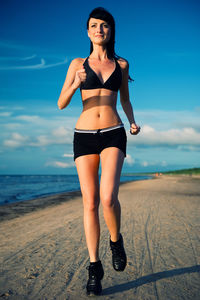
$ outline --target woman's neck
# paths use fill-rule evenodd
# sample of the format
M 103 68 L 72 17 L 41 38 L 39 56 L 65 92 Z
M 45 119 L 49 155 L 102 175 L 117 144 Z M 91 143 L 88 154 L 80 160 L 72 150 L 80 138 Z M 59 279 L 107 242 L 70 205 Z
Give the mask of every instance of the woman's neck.
M 93 50 L 91 54 L 90 53 L 90 57 L 98 60 L 107 60 L 108 58 L 107 51 L 106 47 L 98 45 L 93 45 Z

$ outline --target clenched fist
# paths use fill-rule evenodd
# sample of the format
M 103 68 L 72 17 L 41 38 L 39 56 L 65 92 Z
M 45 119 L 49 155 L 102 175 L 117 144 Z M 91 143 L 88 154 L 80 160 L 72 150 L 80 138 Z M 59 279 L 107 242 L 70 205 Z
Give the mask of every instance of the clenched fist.
M 75 89 L 79 88 L 82 82 L 85 82 L 87 76 L 84 66 L 82 66 L 82 68 L 76 71 L 75 78 L 73 84 L 73 85 Z
M 140 131 L 140 126 L 139 126 L 134 123 L 132 123 L 130 127 L 130 133 L 133 135 L 137 135 Z

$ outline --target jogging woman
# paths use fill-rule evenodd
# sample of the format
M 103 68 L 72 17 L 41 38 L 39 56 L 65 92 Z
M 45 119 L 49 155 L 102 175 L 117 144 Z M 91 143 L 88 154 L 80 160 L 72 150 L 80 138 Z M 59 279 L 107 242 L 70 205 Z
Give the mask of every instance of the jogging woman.
M 115 40 L 115 22 L 113 17 L 105 8 L 98 7 L 90 13 L 87 23 L 87 31 L 90 42 L 90 55 L 86 58 L 77 58 L 73 59 L 68 69 L 67 75 L 58 102 L 58 106 L 61 110 L 68 106 L 76 90 L 80 88 L 83 107 L 82 112 L 76 124 L 73 145 L 75 162 L 79 178 L 84 207 L 84 226 L 86 239 L 90 260 L 90 264 L 88 268 L 89 276 L 86 289 L 88 295 L 92 294 L 99 295 L 102 290 L 101 281 L 104 275 L 103 267 L 99 257 L 100 228 L 99 217 L 99 204 L 101 200 L 105 220 L 110 234 L 110 247 L 112 254 L 112 260 L 113 268 L 117 271 L 124 271 L 127 261 L 122 235 L 120 232 L 121 210 L 118 195 L 120 176 L 126 152 L 126 146 L 127 138 L 125 129 L 116 108 L 118 91 L 120 92 L 120 102 L 130 124 L 130 133 L 135 135 L 139 133 L 140 128 L 135 121 L 132 106 L 129 97 L 128 79 L 130 79 L 129 74 L 129 65 L 127 60 L 121 58 L 115 54 L 114 46 Z M 99 169 L 101 161 L 101 177 L 99 183 Z

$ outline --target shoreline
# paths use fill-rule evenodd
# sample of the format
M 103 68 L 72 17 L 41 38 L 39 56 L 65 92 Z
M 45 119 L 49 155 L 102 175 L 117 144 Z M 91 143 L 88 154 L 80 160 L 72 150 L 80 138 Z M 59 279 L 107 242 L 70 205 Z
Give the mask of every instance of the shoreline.
M 49 207 L 55 206 L 68 201 L 73 200 L 78 197 L 83 197 L 80 190 L 75 191 L 71 191 L 63 192 L 41 196 L 28 200 L 23 200 L 15 202 L 7 203 L 0 205 L 0 223 L 4 221 L 19 217 L 23 215 Z M 200 175 L 182 174 L 164 174 L 157 176 L 155 174 L 151 174 L 148 178 L 139 180 L 135 180 L 120 182 L 120 186 L 125 184 L 146 181 L 153 180 L 161 178 L 186 178 L 190 179 L 194 178 L 199 179 Z
M 71 192 L 67 192 L 52 194 L 51 195 L 38 197 L 30 200 L 25 200 L 11 203 L 7 203 L 3 205 L 0 205 L 0 222 L 7 220 L 8 220 L 19 217 L 28 213 L 29 213 L 49 207 L 56 206 L 60 204 L 81 196 L 81 192 L 79 191 L 73 191 Z
M 8 220 L 19 217 L 28 213 L 43 209 L 49 207 L 55 206 L 60 204 L 74 199 L 78 197 L 82 197 L 80 189 L 75 191 L 71 191 L 52 194 L 37 197 L 33 199 L 27 200 L 23 200 L 15 202 L 8 203 L 2 204 L 0 206 L 0 223 L 3 221 Z M 153 180 L 152 176 L 149 176 L 152 178 L 146 179 L 136 180 L 120 182 L 120 186 L 127 183 L 140 181 L 147 180 Z

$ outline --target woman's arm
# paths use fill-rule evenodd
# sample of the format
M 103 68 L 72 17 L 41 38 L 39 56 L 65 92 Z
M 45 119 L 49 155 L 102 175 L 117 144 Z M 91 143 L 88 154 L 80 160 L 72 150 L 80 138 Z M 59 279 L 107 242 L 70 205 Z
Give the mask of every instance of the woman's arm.
M 71 99 L 75 92 L 79 87 L 82 81 L 84 81 L 86 78 L 86 73 L 84 68 L 82 64 L 83 60 L 81 58 L 77 58 L 73 60 L 72 61 L 68 69 L 68 70 L 65 81 L 60 94 L 58 101 L 58 105 L 59 109 L 63 109 L 68 106 L 71 100 Z
M 132 106 L 130 101 L 128 84 L 129 70 L 129 65 L 127 61 L 126 60 L 122 60 L 124 61 L 121 61 L 120 65 L 122 69 L 123 76 L 122 77 L 122 83 L 120 89 L 120 101 L 123 109 L 129 121 L 130 125 L 130 133 L 133 134 L 138 134 L 140 130 L 140 127 L 137 125 L 136 124 L 135 120 Z

